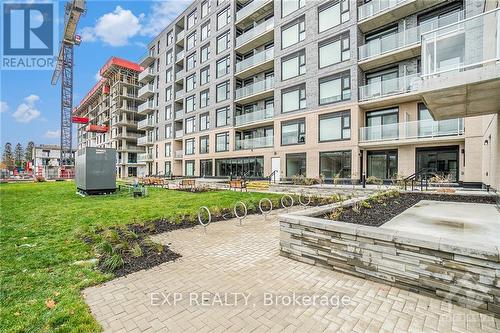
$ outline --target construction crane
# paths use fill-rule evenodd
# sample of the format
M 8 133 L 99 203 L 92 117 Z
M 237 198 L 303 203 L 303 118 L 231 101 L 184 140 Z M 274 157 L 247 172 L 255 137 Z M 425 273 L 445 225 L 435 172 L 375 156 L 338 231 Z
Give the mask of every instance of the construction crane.
M 52 76 L 51 84 L 56 85 L 61 76 L 61 119 L 60 128 L 61 136 L 60 140 L 61 146 L 60 165 L 63 166 L 73 165 L 72 152 L 72 120 L 73 98 L 73 58 L 74 52 L 73 47 L 80 44 L 81 40 L 80 36 L 75 34 L 77 26 L 81 16 L 85 13 L 85 0 L 71 0 L 65 4 L 65 19 L 63 36 L 55 69 Z

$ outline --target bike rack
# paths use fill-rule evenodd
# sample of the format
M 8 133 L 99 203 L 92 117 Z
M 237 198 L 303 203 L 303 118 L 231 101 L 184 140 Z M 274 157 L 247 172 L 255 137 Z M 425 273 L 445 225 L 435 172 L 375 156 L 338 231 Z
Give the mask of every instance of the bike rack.
M 246 218 L 248 211 L 246 206 L 243 202 L 239 201 L 235 203 L 234 210 L 234 214 L 239 220 L 240 225 L 242 225 L 242 221 Z M 244 210 L 244 215 L 239 216 L 241 215 L 238 214 L 238 209 L 236 209 L 240 206 L 242 206 Z
M 204 231 L 206 232 L 206 228 L 211 222 L 212 217 L 211 216 L 210 210 L 205 206 L 201 206 L 198 211 L 198 220 L 201 226 L 202 225 L 204 227 Z M 202 215 L 203 211 L 206 211 L 208 214 L 208 221 L 204 223 L 203 220 Z
M 308 194 L 301 193 L 298 198 L 299 203 L 303 206 L 308 206 L 311 202 L 311 196 Z M 307 200 L 308 201 L 303 201 L 303 198 L 306 198 Z
M 286 209 L 286 212 L 288 212 L 289 208 L 293 206 L 294 204 L 294 199 L 290 195 L 286 194 L 284 195 L 283 195 L 280 201 L 281 202 L 281 206 Z M 285 198 L 289 198 L 290 204 L 289 206 L 285 205 Z
M 264 216 L 264 220 L 268 219 L 267 218 L 267 216 L 273 209 L 273 205 L 271 200 L 267 198 L 261 198 L 259 202 L 259 209 Z M 270 207 L 269 210 L 265 211 L 262 206 L 263 202 L 268 202 Z

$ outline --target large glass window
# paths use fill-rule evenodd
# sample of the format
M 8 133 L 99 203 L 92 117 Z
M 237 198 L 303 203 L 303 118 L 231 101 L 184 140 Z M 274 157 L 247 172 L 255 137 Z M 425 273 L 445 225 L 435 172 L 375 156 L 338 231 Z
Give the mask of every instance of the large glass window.
M 171 68 L 167 70 L 166 73 L 166 83 L 168 83 L 172 82 L 173 77 L 172 72 L 172 68 Z
M 318 13 L 319 31 L 320 33 L 336 26 L 349 20 L 349 0 L 340 1 L 334 0 L 318 8 Z
M 349 33 L 336 36 L 327 40 L 320 42 L 319 47 L 319 67 L 321 68 L 345 61 L 350 59 L 350 48 Z
M 382 96 L 397 93 L 401 90 L 400 85 L 397 79 L 399 75 L 399 71 L 397 67 L 392 68 L 376 72 L 366 74 L 366 86 L 363 88 L 361 97 L 371 97 Z
M 351 135 L 350 111 L 344 111 L 340 112 L 337 112 L 319 116 L 319 142 L 327 141 L 342 140 L 346 140 L 350 139 Z
M 233 177 L 242 176 L 244 175 L 249 178 L 261 178 L 265 175 L 263 174 L 264 166 L 264 159 L 261 155 L 257 157 L 244 157 L 240 158 L 218 159 L 216 161 L 216 177 L 226 177 L 232 175 Z
M 343 178 L 351 178 L 351 151 L 336 151 L 332 152 L 320 152 L 320 172 L 326 179 Z
M 288 145 L 301 144 L 305 143 L 305 120 L 300 118 L 299 120 L 295 120 L 287 122 L 283 122 L 281 128 L 281 145 Z
M 168 65 L 172 64 L 173 58 L 173 53 L 171 49 L 170 51 L 166 52 L 166 65 Z
M 209 89 L 207 89 L 205 90 L 200 92 L 200 108 L 201 108 L 205 107 L 209 105 L 210 98 Z
M 173 40 L 173 31 L 169 31 L 167 34 L 166 38 L 167 44 L 167 46 L 170 46 L 172 44 Z
M 396 106 L 396 108 L 392 108 L 383 110 L 371 111 L 366 113 L 366 139 L 369 140 L 394 139 L 397 139 L 399 130 L 398 127 L 398 116 L 399 110 Z
M 172 100 L 172 87 L 170 86 L 165 89 L 165 100 L 168 102 Z
M 203 41 L 207 39 L 210 35 L 210 21 L 208 21 L 202 25 L 201 28 L 201 41 Z
M 336 75 L 324 78 L 319 79 L 319 104 L 322 105 L 334 103 L 351 99 L 350 82 L 350 72 L 344 72 Z
M 210 45 L 209 43 L 201 47 L 200 52 L 200 62 L 202 63 L 206 61 L 210 58 Z
M 225 126 L 229 124 L 230 116 L 230 111 L 228 106 L 216 110 L 216 127 L 218 127 Z
M 191 54 L 186 58 L 186 70 L 188 70 L 193 69 L 196 65 L 196 52 L 195 52 Z
M 187 28 L 188 30 L 194 26 L 196 24 L 197 20 L 196 10 L 195 10 L 188 15 L 187 20 Z
M 195 47 L 196 43 L 196 31 L 187 36 L 187 50 L 190 50 Z
M 195 161 L 191 160 L 192 161 L 185 161 L 185 175 L 188 176 L 194 176 L 195 174 Z
M 210 67 L 208 66 L 200 70 L 200 85 L 203 85 L 209 82 L 210 76 Z
M 217 73 L 216 77 L 219 78 L 229 73 L 230 69 L 230 57 L 228 56 L 225 57 L 217 61 L 216 68 Z
M 203 177 L 211 177 L 213 172 L 213 163 L 211 159 L 207 159 L 209 160 L 200 160 L 200 176 Z
M 390 179 L 396 175 L 397 175 L 397 151 L 368 151 L 367 156 L 367 176 L 370 177 L 372 176 L 381 179 Z
M 164 146 L 164 157 L 171 157 L 171 143 L 165 143 Z
M 227 132 L 223 133 L 220 133 L 216 135 L 216 152 L 230 151 L 229 150 L 229 133 Z
M 282 58 L 282 80 L 286 80 L 297 76 L 305 74 L 306 70 L 305 57 L 305 50 L 301 50 L 297 52 Z
M 207 130 L 210 128 L 210 117 L 208 112 L 200 115 L 200 131 Z
M 193 133 L 195 130 L 195 117 L 193 116 L 194 117 L 190 117 L 185 120 L 185 132 L 186 134 Z
M 196 86 L 196 74 L 194 73 L 186 78 L 186 91 L 190 91 L 194 89 Z
M 456 182 L 459 178 L 459 161 L 458 156 L 459 150 L 459 146 L 453 146 L 449 147 L 436 147 L 416 148 L 416 172 L 424 169 L 434 174 L 447 178 L 451 182 Z
M 298 110 L 306 108 L 306 95 L 305 84 L 289 88 L 282 91 L 282 112 L 284 113 Z
M 282 49 L 286 48 L 295 44 L 305 39 L 305 17 L 303 16 L 297 19 L 286 25 L 282 29 Z
M 230 21 L 230 7 L 227 7 L 222 11 L 217 14 L 217 30 L 218 30 L 226 26 Z
M 211 5 L 209 0 L 204 0 L 201 5 L 201 17 L 203 18 L 207 16 L 210 11 Z
M 209 153 L 209 135 L 200 137 L 200 144 L 199 151 L 200 149 L 200 154 L 204 154 Z
M 194 138 L 190 138 L 192 139 L 186 139 L 185 142 L 185 154 L 188 155 L 194 155 L 195 153 L 195 145 Z
M 286 177 L 289 178 L 299 175 L 306 176 L 306 153 L 294 153 L 292 154 L 286 154 Z
M 281 0 L 282 13 L 282 17 L 285 17 L 292 13 L 301 8 L 305 6 L 305 0 Z
M 216 101 L 219 102 L 226 100 L 230 98 L 229 93 L 230 95 L 230 90 L 229 81 L 227 81 L 217 85 L 217 90 Z
M 187 113 L 192 112 L 196 109 L 196 106 L 195 95 L 193 95 L 186 98 L 186 111 Z
M 217 37 L 217 54 L 222 53 L 220 52 L 224 51 L 229 48 L 230 44 L 230 32 L 228 29 L 228 31 L 221 35 Z
M 165 111 L 164 114 L 164 120 L 170 120 L 172 117 L 172 106 L 170 105 L 166 105 L 164 111 Z

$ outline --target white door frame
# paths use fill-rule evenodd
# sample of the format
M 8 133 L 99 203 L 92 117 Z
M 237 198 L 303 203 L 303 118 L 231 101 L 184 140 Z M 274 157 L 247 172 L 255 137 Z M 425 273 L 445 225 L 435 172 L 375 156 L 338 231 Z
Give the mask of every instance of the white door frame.
M 271 160 L 271 165 L 272 169 L 271 172 L 275 172 L 274 175 L 274 177 L 270 180 L 273 181 L 278 182 L 280 181 L 281 171 L 281 161 L 280 157 L 272 157 Z

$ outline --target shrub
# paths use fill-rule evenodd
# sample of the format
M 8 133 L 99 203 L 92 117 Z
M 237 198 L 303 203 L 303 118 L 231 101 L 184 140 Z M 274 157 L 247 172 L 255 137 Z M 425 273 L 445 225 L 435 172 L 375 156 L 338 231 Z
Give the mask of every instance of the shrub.
M 334 210 L 334 211 L 329 214 L 329 219 L 337 221 L 341 216 L 343 211 L 343 208 L 341 207 L 339 207 Z
M 378 178 L 378 177 L 373 176 L 369 176 L 366 180 L 367 185 L 368 184 L 381 185 L 383 184 L 383 180 Z
M 115 252 L 114 251 L 112 244 L 107 241 L 102 241 L 96 245 L 95 250 L 98 254 L 103 255 L 111 255 Z
M 307 186 L 311 185 L 320 184 L 321 182 L 321 180 L 320 179 L 312 178 L 308 178 L 303 175 L 296 175 L 292 177 L 292 183 L 295 185 L 302 185 Z
M 141 257 L 143 254 L 142 250 L 139 244 L 137 243 L 136 242 L 130 251 L 132 255 L 133 256 L 137 258 L 137 257 Z
M 37 175 L 34 180 L 36 181 L 34 182 L 45 182 L 46 180 L 43 176 L 39 175 Z
M 111 272 L 124 265 L 124 261 L 122 257 L 118 254 L 114 254 L 109 257 L 105 258 L 102 264 L 103 269 L 107 271 L 111 271 Z

